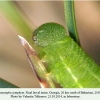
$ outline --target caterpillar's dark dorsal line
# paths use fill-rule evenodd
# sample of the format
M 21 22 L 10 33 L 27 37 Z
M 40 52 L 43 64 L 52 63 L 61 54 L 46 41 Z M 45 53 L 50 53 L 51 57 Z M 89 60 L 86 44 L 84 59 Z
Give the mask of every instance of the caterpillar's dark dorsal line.
M 36 29 L 33 33 L 33 40 L 35 41 L 36 45 L 38 45 L 44 47 L 50 44 L 60 41 L 66 37 L 67 33 L 66 29 L 61 25 L 53 22 L 51 22 L 43 24 Z

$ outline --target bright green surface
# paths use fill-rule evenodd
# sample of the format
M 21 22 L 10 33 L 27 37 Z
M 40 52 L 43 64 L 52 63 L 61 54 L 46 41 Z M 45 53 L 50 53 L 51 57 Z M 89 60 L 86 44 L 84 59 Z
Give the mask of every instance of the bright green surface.
M 59 24 L 51 22 L 52 23 L 46 23 L 42 25 L 35 30 L 33 34 L 33 40 L 35 40 L 36 45 L 38 45 L 44 47 L 48 45 L 61 40 L 64 39 L 67 34 L 66 32 L 67 32 L 63 26 Z
M 45 52 L 46 60 L 46 61 L 48 64 L 48 68 L 47 68 L 53 78 L 55 82 L 59 83 L 62 87 L 67 88 L 95 88 L 100 87 L 100 67 L 85 53 L 72 39 L 68 36 L 63 40 L 58 42 L 43 48 L 43 52 Z
M 74 42 L 72 38 L 69 36 L 65 35 L 66 32 L 65 31 L 64 27 L 59 25 L 60 24 L 52 23 L 47 23 L 49 24 L 44 24 L 38 28 L 34 35 L 35 35 L 35 41 L 41 48 L 40 56 L 41 60 L 42 61 L 47 64 L 47 70 L 49 74 L 50 72 L 49 77 L 51 74 L 52 79 L 56 82 L 60 84 L 63 88 L 95 88 L 100 87 L 100 68 L 86 53 L 82 50 L 80 46 L 78 46 L 76 42 Z M 44 46 L 45 42 L 48 42 L 48 43 L 49 44 Z M 60 33 L 57 31 L 60 30 Z M 51 35 L 53 35 L 52 39 L 51 36 Z M 42 45 L 41 43 L 42 40 Z M 64 34 L 62 34 L 63 32 Z M 56 36 L 57 34 L 57 38 Z M 47 41 L 51 41 L 49 42 Z M 45 38 L 47 39 L 44 39 Z M 50 40 L 49 39 L 50 37 Z

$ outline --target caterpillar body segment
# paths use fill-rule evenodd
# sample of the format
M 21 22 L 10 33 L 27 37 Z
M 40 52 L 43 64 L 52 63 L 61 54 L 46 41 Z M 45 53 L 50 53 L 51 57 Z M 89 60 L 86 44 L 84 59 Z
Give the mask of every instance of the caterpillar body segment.
M 99 88 L 100 86 L 100 68 L 85 52 L 81 47 L 77 45 L 77 43 L 73 41 L 73 39 L 69 36 L 66 35 L 66 31 L 64 27 L 58 24 L 54 23 L 46 23 L 48 24 L 44 24 L 41 26 L 36 30 L 34 35 L 36 44 L 41 47 L 41 51 L 39 55 L 40 55 L 40 59 L 46 59 L 47 66 L 47 70 L 50 74 L 53 80 L 58 83 L 64 88 Z M 60 34 L 59 32 L 58 30 L 60 30 Z M 54 28 L 54 32 L 53 30 Z M 55 35 L 57 36 L 54 36 Z
M 81 49 L 68 35 L 63 41 L 60 41 L 51 45 L 44 47 L 42 51 L 45 52 L 46 57 L 48 65 L 47 69 L 49 73 L 51 73 L 53 80 L 60 84 L 62 87 L 67 88 L 93 88 L 100 87 L 100 69 L 98 65 Z

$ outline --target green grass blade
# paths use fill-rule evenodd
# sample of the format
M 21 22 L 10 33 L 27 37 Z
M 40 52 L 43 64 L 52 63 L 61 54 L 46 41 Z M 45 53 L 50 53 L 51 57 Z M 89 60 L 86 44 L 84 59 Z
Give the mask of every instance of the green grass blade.
M 0 1 L 0 9 L 8 21 L 10 23 L 11 23 L 12 26 L 19 32 L 18 35 L 20 35 L 24 37 L 30 44 L 34 49 L 35 47 L 32 40 L 32 34 L 34 29 L 31 29 L 27 22 L 25 21 L 19 12 L 19 9 L 18 11 L 16 4 L 15 6 L 15 2 L 9 1 Z M 37 48 L 36 49 L 37 51 Z
M 80 44 L 79 41 L 77 29 L 76 25 L 75 12 L 74 5 L 74 1 L 70 0 L 72 1 L 67 0 L 69 1 L 65 0 L 64 1 L 64 5 L 65 17 L 66 23 L 68 28 L 69 34 L 78 44 Z
M 3 79 L 0 78 L 0 88 L 18 88 L 18 87 L 8 82 Z

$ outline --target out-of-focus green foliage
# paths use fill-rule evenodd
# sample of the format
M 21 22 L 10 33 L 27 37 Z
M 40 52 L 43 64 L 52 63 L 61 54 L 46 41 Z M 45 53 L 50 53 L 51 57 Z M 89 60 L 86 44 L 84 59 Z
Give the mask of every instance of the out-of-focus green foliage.
M 0 9 L 6 18 L 11 24 L 19 33 L 18 35 L 20 35 L 24 37 L 30 44 L 33 48 L 37 48 L 33 45 L 32 37 L 32 34 L 34 29 L 31 29 L 27 23 L 23 18 L 19 12 L 19 11 L 16 6 L 15 3 L 16 2 L 8 1 L 0 1 Z

